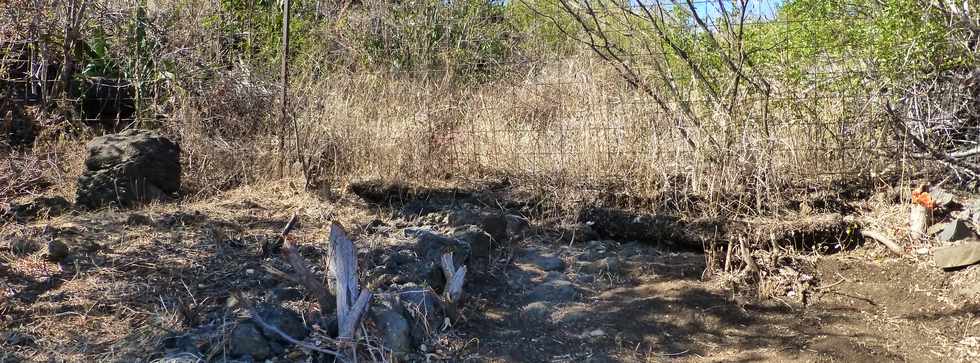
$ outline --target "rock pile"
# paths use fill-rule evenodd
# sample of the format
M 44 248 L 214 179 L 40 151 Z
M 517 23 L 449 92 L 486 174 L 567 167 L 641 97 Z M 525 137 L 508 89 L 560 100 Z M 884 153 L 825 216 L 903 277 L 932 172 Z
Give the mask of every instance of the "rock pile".
M 93 139 L 88 146 L 89 155 L 85 163 L 86 171 L 78 180 L 77 204 L 90 208 L 97 208 L 109 205 L 130 206 L 152 200 L 168 200 L 177 195 L 180 187 L 181 173 L 179 157 L 180 151 L 178 145 L 156 132 L 140 130 L 129 130 L 121 133 L 103 136 Z

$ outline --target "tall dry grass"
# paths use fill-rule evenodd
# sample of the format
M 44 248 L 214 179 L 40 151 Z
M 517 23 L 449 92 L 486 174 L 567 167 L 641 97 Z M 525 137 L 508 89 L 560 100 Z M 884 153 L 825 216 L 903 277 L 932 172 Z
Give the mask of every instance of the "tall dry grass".
M 352 178 L 371 177 L 395 181 L 423 182 L 434 179 L 469 178 L 501 174 L 570 189 L 607 188 L 660 201 L 663 207 L 684 209 L 692 197 L 708 202 L 697 208 L 710 215 L 771 209 L 789 187 L 829 186 L 842 180 L 866 179 L 889 164 L 881 155 L 889 136 L 881 130 L 874 99 L 792 95 L 770 101 L 764 127 L 761 121 L 763 109 L 760 101 L 746 100 L 736 114 L 739 119 L 718 115 L 701 127 L 688 130 L 696 142 L 692 148 L 673 126 L 673 115 L 658 110 L 649 98 L 627 87 L 612 69 L 585 51 L 576 56 L 530 68 L 523 74 L 478 85 L 459 86 L 443 79 L 430 80 L 386 74 L 339 74 L 320 79 L 298 78 L 293 90 L 298 139 L 290 146 L 312 162 L 316 183 L 341 183 Z M 723 129 L 732 135 L 724 145 L 708 148 L 707 136 Z M 699 110 L 710 115 L 711 109 Z
M 665 112 L 642 93 L 629 87 L 612 67 L 584 48 L 559 57 L 536 56 L 492 80 L 465 82 L 441 70 L 389 71 L 355 67 L 327 70 L 314 62 L 302 62 L 292 66 L 289 102 L 291 119 L 283 124 L 277 110 L 278 76 L 237 57 L 213 22 L 222 12 L 214 1 L 149 1 L 147 14 L 155 23 L 150 36 L 166 40 L 157 51 L 156 57 L 173 62 L 176 78 L 161 84 L 169 90 L 151 100 L 154 120 L 182 146 L 186 190 L 192 194 L 207 195 L 243 184 L 293 177 L 306 178 L 313 187 L 336 188 L 354 179 L 371 178 L 414 183 L 504 175 L 533 185 L 569 192 L 586 190 L 625 194 L 653 201 L 651 207 L 695 211 L 706 216 L 779 210 L 789 189 L 835 186 L 842 181 L 869 180 L 891 162 L 882 155 L 889 144 L 887 129 L 881 128 L 876 95 L 819 93 L 789 83 L 773 85 L 780 92 L 767 103 L 746 96 L 733 111 L 724 112 L 703 103 L 692 103 L 703 125 L 684 127 L 692 142 L 687 142 L 674 122 L 682 115 L 676 102 Z M 100 0 L 93 8 L 92 21 L 108 28 L 113 39 L 125 39 L 125 27 L 110 27 L 108 20 L 131 18 L 133 5 Z M 322 44 L 322 53 L 332 52 L 339 44 Z

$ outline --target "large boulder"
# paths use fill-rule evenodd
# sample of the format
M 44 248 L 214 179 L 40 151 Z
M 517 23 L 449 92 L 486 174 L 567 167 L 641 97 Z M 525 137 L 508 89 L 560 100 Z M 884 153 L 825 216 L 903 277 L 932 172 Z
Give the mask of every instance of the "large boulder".
M 181 174 L 178 145 L 156 132 L 143 130 L 129 130 L 116 134 L 108 135 L 96 138 L 89 143 L 88 148 L 89 155 L 85 163 L 86 171 L 78 180 L 77 204 L 90 208 L 96 208 L 112 204 L 123 206 L 131 206 L 154 200 L 168 200 L 176 195 L 180 187 Z

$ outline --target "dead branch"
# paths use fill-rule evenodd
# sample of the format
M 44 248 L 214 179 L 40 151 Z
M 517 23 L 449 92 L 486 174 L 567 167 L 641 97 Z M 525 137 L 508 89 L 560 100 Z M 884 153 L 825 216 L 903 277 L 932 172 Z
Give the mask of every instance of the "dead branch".
M 299 346 L 305 349 L 335 356 L 339 356 L 339 352 L 309 344 L 292 337 L 277 327 L 263 320 L 260 315 L 253 310 L 249 312 L 251 319 L 263 328 L 273 332 L 292 344 Z
M 466 272 L 466 266 L 462 266 L 457 269 L 454 267 L 452 253 L 447 253 L 442 256 L 442 270 L 446 278 L 447 284 L 444 293 L 447 302 L 454 303 L 459 300 L 462 294 L 462 289 Z
M 956 171 L 965 173 L 975 179 L 980 177 L 980 168 L 965 162 L 944 152 L 931 147 L 909 130 L 906 120 L 895 112 L 890 102 L 886 102 L 885 109 L 890 118 L 893 128 L 898 135 L 910 140 L 916 148 L 932 157 L 934 160 L 939 162 Z
M 320 307 L 321 314 L 326 314 L 336 309 L 333 296 L 325 287 L 320 279 L 316 278 L 312 272 L 308 267 L 305 260 L 298 252 L 296 245 L 287 238 L 289 232 L 295 227 L 298 222 L 298 215 L 294 214 L 283 230 L 281 237 L 286 247 L 282 249 L 282 255 L 294 270 L 293 280 L 298 282 L 315 296 Z
M 751 253 L 747 247 L 747 245 L 744 241 L 740 241 L 740 257 L 746 265 L 747 270 L 754 276 L 758 278 L 761 273 L 761 271 L 751 254 Z
M 362 289 L 354 304 L 346 314 L 347 318 L 342 323 L 338 325 L 339 331 L 338 339 L 342 340 L 350 340 L 353 338 L 357 325 L 361 319 L 373 294 L 366 289 Z
M 861 230 L 861 235 L 865 237 L 870 238 L 882 244 L 895 254 L 900 255 L 904 255 L 904 250 L 896 243 L 882 233 L 877 231 Z
M 465 265 L 458 268 L 454 268 L 453 258 L 452 253 L 447 253 L 441 256 L 441 267 L 447 282 L 442 299 L 448 315 L 454 320 L 457 320 L 459 316 L 458 309 L 458 304 L 462 296 L 464 282 L 467 270 Z
M 357 281 L 357 268 L 356 251 L 351 240 L 347 236 L 342 227 L 339 223 L 334 222 L 331 226 L 330 239 L 333 255 L 333 269 L 337 292 L 336 299 L 339 334 L 341 340 L 350 341 L 354 336 L 357 325 L 364 313 L 373 295 L 366 289 L 359 289 Z

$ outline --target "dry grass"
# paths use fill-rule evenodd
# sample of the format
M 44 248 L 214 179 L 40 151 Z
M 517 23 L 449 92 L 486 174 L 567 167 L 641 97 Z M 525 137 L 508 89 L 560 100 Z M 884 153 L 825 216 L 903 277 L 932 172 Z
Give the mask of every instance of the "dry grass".
M 466 178 L 504 174 L 575 189 L 585 186 L 615 186 L 626 192 L 662 200 L 676 200 L 693 196 L 705 199 L 712 207 L 707 209 L 709 216 L 766 209 L 778 203 L 783 190 L 791 185 L 829 186 L 842 180 L 866 179 L 888 164 L 880 161 L 877 143 L 884 135 L 873 128 L 873 114 L 856 120 L 848 105 L 826 98 L 784 100 L 770 111 L 772 125 L 764 132 L 749 120 L 757 115 L 757 104 L 746 104 L 744 125 L 731 127 L 742 134 L 725 148 L 690 148 L 672 125 L 672 116 L 657 111 L 650 100 L 626 88 L 608 66 L 586 54 L 543 65 L 524 74 L 483 84 L 461 85 L 440 79 L 430 81 L 384 74 L 338 74 L 316 79 L 300 77 L 294 85 L 294 114 L 299 128 L 289 147 L 311 163 L 313 184 L 329 184 L 355 177 L 374 177 L 386 180 L 424 182 L 435 179 Z M 823 110 L 812 115 L 793 111 L 804 104 L 807 109 Z M 708 127 L 692 132 L 703 139 Z
M 292 66 L 289 102 L 294 122 L 280 123 L 278 112 L 278 76 L 256 73 L 268 70 L 269 65 L 259 66 L 235 57 L 221 30 L 207 24 L 222 10 L 213 2 L 154 1 L 146 9 L 155 26 L 148 39 L 166 40 L 154 54 L 171 65 L 175 78 L 155 82 L 143 118 L 153 118 L 180 143 L 183 153 L 186 194 L 205 197 L 245 184 L 302 176 L 311 187 L 332 188 L 359 177 L 425 183 L 435 180 L 479 178 L 501 174 L 570 193 L 590 188 L 611 189 L 657 201 L 659 207 L 712 216 L 779 212 L 788 186 L 828 188 L 836 182 L 868 179 L 891 163 L 879 155 L 889 138 L 878 122 L 879 99 L 869 94 L 868 98 L 803 92 L 799 85 L 773 83 L 778 94 L 768 105 L 747 96 L 733 110 L 724 112 L 698 102 L 695 107 L 704 124 L 685 128 L 695 143 L 688 144 L 675 125 L 681 116 L 676 102 L 667 107 L 677 112 L 663 112 L 647 97 L 626 85 L 614 69 L 583 48 L 559 60 L 532 59 L 493 80 L 479 83 L 466 82 L 429 69 L 393 73 L 359 69 L 348 70 L 306 59 Z M 92 23 L 103 26 L 114 41 L 125 41 L 128 30 L 112 21 L 130 19 L 135 6 L 106 0 L 93 9 Z M 322 48 L 305 50 L 306 54 L 329 54 L 337 44 L 324 44 Z M 127 60 L 133 49 L 121 49 L 114 55 Z M 77 160 L 60 161 L 77 168 Z M 688 200 L 702 201 L 695 209 Z M 688 96 L 699 99 L 698 91 Z M 722 141 L 712 146 L 709 139 Z
M 324 253 L 328 219 L 360 226 L 369 215 L 355 203 L 345 203 L 342 207 L 322 202 L 308 194 L 284 184 L 270 183 L 236 189 L 232 192 L 180 205 L 167 204 L 151 205 L 137 211 L 107 210 L 40 220 L 27 224 L 10 224 L 0 227 L 4 243 L 0 245 L 0 275 L 4 276 L 0 285 L 0 326 L 13 328 L 10 332 L 30 337 L 32 344 L 12 345 L 0 339 L 0 359 L 20 357 L 33 361 L 52 360 L 74 362 L 115 360 L 134 361 L 162 345 L 162 340 L 172 332 L 189 330 L 224 316 L 229 321 L 236 319 L 234 312 L 223 307 L 231 291 L 245 290 L 250 298 L 259 299 L 266 279 L 273 278 L 262 272 L 264 263 L 279 263 L 255 258 L 264 237 L 275 236 L 292 211 L 299 211 L 305 221 L 293 236 L 303 245 Z M 49 240 L 64 241 L 72 250 L 72 257 L 62 264 L 45 260 L 46 245 Z M 34 242 L 35 248 L 16 253 L 8 242 L 21 239 Z M 126 221 L 133 214 L 145 215 L 158 224 L 151 226 L 131 224 Z M 314 304 L 299 302 L 293 308 L 303 312 L 315 311 Z M 174 221 L 172 227 L 160 222 L 169 218 Z M 222 346 L 218 344 L 215 353 L 220 357 Z

